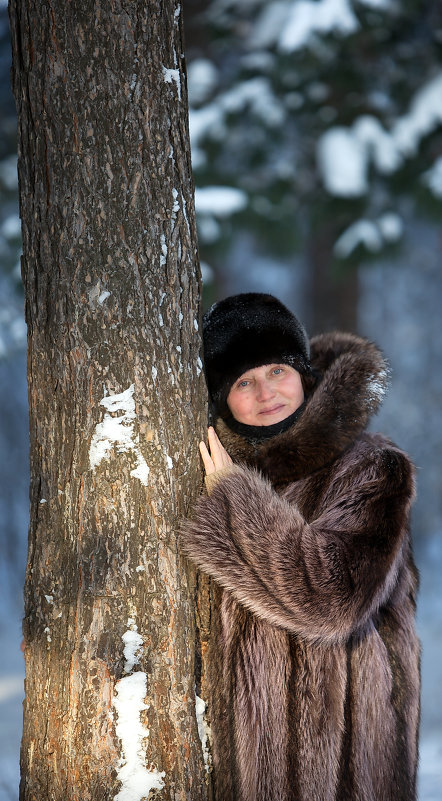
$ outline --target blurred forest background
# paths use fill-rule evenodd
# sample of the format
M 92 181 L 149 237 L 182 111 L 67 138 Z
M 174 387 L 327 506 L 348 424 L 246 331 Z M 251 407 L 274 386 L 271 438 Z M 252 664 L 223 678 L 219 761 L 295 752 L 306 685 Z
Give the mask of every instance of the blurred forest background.
M 415 548 L 422 579 L 419 624 L 424 647 L 423 676 L 424 680 L 421 779 L 421 801 L 442 801 L 442 591 L 439 584 L 442 565 L 442 429 L 439 412 L 442 398 L 442 268 L 442 2 L 434 0 L 184 0 L 192 152 L 205 306 L 225 295 L 242 291 L 271 291 L 300 315 L 310 334 L 337 328 L 353 330 L 379 342 L 392 368 L 392 389 L 375 424 L 409 452 L 418 469 L 418 496 L 413 519 Z M 20 237 L 16 159 L 16 118 L 9 77 L 11 59 L 6 1 L 0 0 L 0 584 L 2 591 L 0 625 L 0 801 L 16 798 L 22 690 L 22 665 L 19 651 L 22 584 L 26 554 L 28 506 L 28 435 L 26 381 L 26 331 L 19 263 Z

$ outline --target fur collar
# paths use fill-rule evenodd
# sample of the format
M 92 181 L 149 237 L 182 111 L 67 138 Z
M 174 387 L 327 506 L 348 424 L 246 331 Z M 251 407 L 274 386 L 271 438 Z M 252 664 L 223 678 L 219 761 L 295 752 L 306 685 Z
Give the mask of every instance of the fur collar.
M 314 337 L 311 341 L 311 366 L 322 376 L 308 398 L 302 414 L 290 429 L 268 440 L 254 442 L 230 430 L 223 420 L 217 419 L 216 427 L 219 437 L 235 462 L 244 462 L 257 468 L 270 478 L 274 486 L 281 486 L 304 477 L 330 464 L 353 443 L 366 427 L 371 416 L 378 410 L 388 385 L 388 371 L 385 360 L 376 345 L 360 337 L 346 333 L 335 332 Z

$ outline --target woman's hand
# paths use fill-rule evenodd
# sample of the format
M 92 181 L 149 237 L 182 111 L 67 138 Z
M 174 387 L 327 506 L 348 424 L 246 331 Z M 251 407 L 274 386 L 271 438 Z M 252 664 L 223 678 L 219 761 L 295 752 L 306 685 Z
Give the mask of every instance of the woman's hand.
M 210 450 L 210 454 L 205 442 L 201 441 L 199 445 L 201 455 L 204 465 L 206 475 L 209 475 L 221 470 L 233 464 L 231 457 L 229 455 L 221 443 L 213 427 L 208 427 L 208 441 Z

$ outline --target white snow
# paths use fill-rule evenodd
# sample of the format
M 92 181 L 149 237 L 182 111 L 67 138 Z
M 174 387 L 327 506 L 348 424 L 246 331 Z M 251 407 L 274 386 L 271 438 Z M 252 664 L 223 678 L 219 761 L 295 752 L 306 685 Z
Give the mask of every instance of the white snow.
M 213 282 L 214 278 L 214 272 L 212 267 L 208 263 L 201 261 L 200 266 L 203 285 L 204 284 Z
M 46 595 L 44 596 L 48 604 L 53 604 L 53 596 L 51 595 Z
M 246 193 L 239 189 L 233 187 L 223 186 L 209 186 L 195 189 L 195 207 L 198 214 L 212 214 L 221 218 L 227 217 L 245 208 L 247 204 L 247 197 Z
M 137 467 L 131 471 L 130 475 L 140 480 L 140 481 L 144 486 L 148 486 L 148 477 L 150 470 L 147 464 L 142 456 L 140 452 L 136 452 L 137 460 Z
M 367 384 L 368 396 L 371 402 L 376 401 L 381 401 L 387 392 L 388 372 L 384 369 L 377 375 L 372 375 L 368 377 Z
M 273 3 L 263 3 L 251 33 L 248 39 L 248 44 L 251 50 L 267 49 L 277 43 L 280 50 L 284 52 L 293 52 L 309 45 L 317 34 L 328 34 L 334 32 L 342 36 L 351 35 L 359 28 L 359 23 L 349 0 L 273 0 Z M 379 11 L 394 11 L 394 0 L 356 0 L 360 4 Z
M 385 243 L 393 243 L 399 240 L 403 232 L 403 221 L 395 212 L 386 212 L 376 220 L 361 219 L 352 224 L 343 232 L 334 245 L 334 253 L 339 258 L 345 259 L 360 245 L 364 245 L 368 250 L 374 253 L 379 252 Z
M 188 67 L 188 81 L 189 101 L 192 105 L 204 102 L 216 86 L 218 73 L 216 68 L 212 62 L 205 58 L 199 58 L 192 61 Z
M 317 150 L 317 157 L 318 165 L 326 190 L 331 194 L 336 196 L 353 197 L 365 194 L 368 190 L 367 169 L 367 154 L 366 149 L 360 141 L 356 138 L 351 130 L 342 126 L 334 126 L 327 131 L 318 139 Z
M 202 242 L 210 244 L 216 241 L 219 237 L 221 233 L 221 229 L 219 224 L 214 217 L 208 214 L 199 215 L 197 220 L 199 237 Z
M 392 134 L 399 150 L 406 156 L 412 156 L 417 152 L 421 139 L 433 131 L 442 121 L 442 71 L 420 89 L 412 100 L 409 113 L 398 119 L 393 127 Z
M 13 239 L 21 236 L 21 224 L 19 216 L 16 213 L 7 217 L 3 222 L 0 228 L 0 234 L 7 239 Z
M 166 263 L 168 253 L 168 249 L 164 233 L 161 233 L 160 236 L 161 251 L 160 256 L 160 266 L 164 266 Z
M 116 696 L 112 701 L 118 717 L 116 732 L 121 741 L 122 757 L 117 773 L 118 778 L 122 785 L 121 789 L 115 797 L 113 801 L 140 801 L 148 797 L 151 790 L 156 789 L 161 790 L 164 786 L 163 778 L 166 774 L 155 769 L 148 770 L 145 765 L 145 757 L 143 742 L 149 735 L 149 731 L 143 724 L 140 718 L 142 711 L 150 708 L 144 702 L 147 690 L 147 678 L 146 673 L 139 671 L 122 678 L 115 685 Z
M 178 190 L 175 188 L 172 189 L 172 194 L 174 202 L 173 204 L 172 213 L 175 214 L 179 211 L 180 207 L 180 205 L 178 199 Z
M 359 24 L 348 0 L 293 0 L 289 13 L 279 39 L 279 49 L 284 52 L 293 52 L 307 45 L 313 33 L 327 33 L 334 31 L 345 36 L 358 30 Z
M 40 506 L 42 504 L 46 504 L 47 502 L 48 501 L 44 498 L 41 498 L 39 504 L 40 502 Z
M 140 480 L 143 485 L 147 486 L 148 480 L 149 468 L 141 452 L 139 445 L 139 435 L 134 433 L 135 410 L 134 389 L 134 383 L 122 393 L 104 397 L 99 403 L 107 409 L 102 422 L 97 424 L 91 443 L 89 453 L 90 466 L 93 470 L 100 464 L 103 459 L 108 459 L 115 447 L 118 454 L 131 452 L 136 456 L 137 466 L 129 474 Z M 124 413 L 117 417 L 110 416 L 119 411 Z
M 286 23 L 288 7 L 284 0 L 274 0 L 273 2 L 265 4 L 259 14 L 249 39 L 249 46 L 252 51 L 268 48 L 274 44 L 277 40 Z
M 239 83 L 222 95 L 218 100 L 224 112 L 228 114 L 241 113 L 248 105 L 255 115 L 268 127 L 277 127 L 283 124 L 286 115 L 284 107 L 277 99 L 273 91 L 272 85 L 268 79 L 263 77 L 256 77 Z
M 371 115 L 363 115 L 356 119 L 352 127 L 353 134 L 356 138 L 366 150 L 367 160 L 371 158 L 375 166 L 380 173 L 389 174 L 395 171 L 400 165 L 402 161 L 393 137 L 385 130 L 377 118 Z
M 27 326 L 25 320 L 21 317 L 12 320 L 9 331 L 12 338 L 17 345 L 23 344 L 26 342 L 27 332 Z
M 365 219 L 361 219 L 350 226 L 339 238 L 334 246 L 334 254 L 340 258 L 346 258 L 356 249 L 358 245 L 363 244 L 366 248 L 372 252 L 378 252 L 382 246 L 382 238 L 378 226 L 373 222 Z
M 192 161 L 194 168 L 202 166 L 206 160 L 206 155 L 201 147 L 202 139 L 209 138 L 218 141 L 222 140 L 227 133 L 225 122 L 227 115 L 242 113 L 248 106 L 254 115 L 260 119 L 267 127 L 276 128 L 282 125 L 286 117 L 286 113 L 283 103 L 276 98 L 270 81 L 263 77 L 256 77 L 238 83 L 231 89 L 218 95 L 214 101 L 200 109 L 191 109 L 189 113 L 189 127 L 192 151 Z
M 173 467 L 173 461 L 171 457 L 167 454 L 166 455 L 166 460 L 168 469 L 172 469 Z
M 172 84 L 173 82 L 176 84 L 178 95 L 178 99 L 181 100 L 181 87 L 180 74 L 178 69 L 174 68 L 167 68 L 163 66 L 163 76 L 166 83 Z
M 18 186 L 17 157 L 15 154 L 4 158 L 0 163 L 0 183 L 2 183 L 7 190 L 12 191 L 16 190 Z
M 336 196 L 352 197 L 364 195 L 368 190 L 368 171 L 371 160 L 380 173 L 389 174 L 396 170 L 403 161 L 393 137 L 386 131 L 374 116 L 364 115 L 356 119 L 352 127 L 335 126 L 329 129 L 319 138 L 317 148 L 318 165 L 327 191 Z
M 218 102 L 214 102 L 201 109 L 191 111 L 189 119 L 189 131 L 193 146 L 199 142 L 199 140 L 212 133 L 218 132 L 223 120 L 223 116 L 222 109 Z
M 197 375 L 199 376 L 201 373 L 203 366 L 201 359 L 198 356 L 196 364 Z
M 206 704 L 204 700 L 195 694 L 195 699 L 196 717 L 199 737 L 201 742 L 203 756 L 206 772 L 210 771 L 211 764 L 212 760 L 209 748 L 211 733 L 210 728 L 205 717 Z
M 145 571 L 145 569 L 144 565 L 138 565 L 136 568 L 136 572 L 140 573 Z
M 343 197 L 357 197 L 367 193 L 369 186 L 368 172 L 371 162 L 380 174 L 390 174 L 397 170 L 403 163 L 406 158 L 415 155 L 422 138 L 432 132 L 442 121 L 442 73 L 439 73 L 418 91 L 410 103 L 410 110 L 396 121 L 390 132 L 386 131 L 377 118 L 366 114 L 357 118 L 351 127 L 336 126 L 329 129 L 319 138 L 317 146 L 317 158 L 319 170 L 325 187 L 330 194 Z
M 402 218 L 397 214 L 393 212 L 386 212 L 378 218 L 377 223 L 386 242 L 397 242 L 401 237 L 404 230 L 404 224 Z
M 129 629 L 124 633 L 122 638 L 125 646 L 124 649 L 124 655 L 126 660 L 124 670 L 126 673 L 130 673 L 135 665 L 139 662 L 139 656 L 142 651 L 143 640 L 140 634 L 138 633 L 136 624 L 129 618 L 128 623 Z
M 154 366 L 153 365 L 151 369 L 152 379 L 155 381 L 157 377 L 157 372 L 158 372 L 156 367 Z
M 422 179 L 423 182 L 437 198 L 442 199 L 442 155 L 435 160 L 435 162 L 431 168 L 423 174 Z
M 98 302 L 101 306 L 105 300 L 109 297 L 111 293 L 109 291 L 105 290 L 99 295 L 98 300 Z
M 193 168 L 197 168 L 203 165 L 206 161 L 206 154 L 200 146 L 201 141 L 206 137 L 219 138 L 223 136 L 225 131 L 224 122 L 224 116 L 221 107 L 216 103 L 212 103 L 200 109 L 189 109 L 189 131 L 191 143 L 192 159 Z
M 376 10 L 394 10 L 395 6 L 394 0 L 358 0 L 359 4 L 372 8 Z

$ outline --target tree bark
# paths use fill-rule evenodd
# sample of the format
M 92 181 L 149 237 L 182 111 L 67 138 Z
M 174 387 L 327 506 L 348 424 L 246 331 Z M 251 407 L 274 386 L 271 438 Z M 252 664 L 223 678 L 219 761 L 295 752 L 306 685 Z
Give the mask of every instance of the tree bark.
M 309 288 L 307 292 L 309 301 L 306 317 L 307 328 L 311 336 L 331 330 L 358 331 L 358 294 L 359 286 L 358 271 L 356 267 L 343 267 L 340 273 L 333 267 L 333 246 L 339 236 L 335 226 L 323 224 L 321 233 L 310 240 L 307 253 L 310 274 L 309 279 Z
M 201 488 L 197 442 L 206 427 L 204 380 L 200 358 L 199 307 L 200 295 L 187 116 L 187 99 L 180 5 L 172 0 L 82 0 L 12 0 L 10 7 L 13 48 L 13 84 L 19 115 L 19 173 L 23 244 L 22 271 L 26 294 L 31 451 L 31 515 L 25 599 L 26 686 L 20 798 L 25 801 L 80 801 L 208 798 L 207 779 L 195 715 L 195 647 L 200 650 L 194 617 L 195 575 L 179 555 L 176 526 Z

